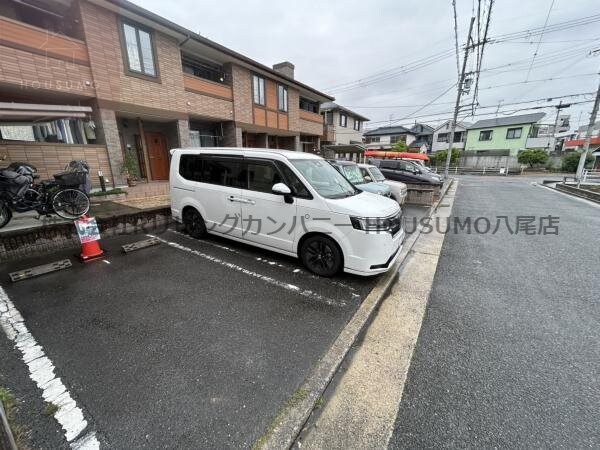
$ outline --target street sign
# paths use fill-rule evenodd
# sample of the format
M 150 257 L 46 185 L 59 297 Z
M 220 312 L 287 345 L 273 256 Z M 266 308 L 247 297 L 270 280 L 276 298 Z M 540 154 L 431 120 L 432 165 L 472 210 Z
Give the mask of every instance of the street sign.
M 95 218 L 91 217 L 84 216 L 74 221 L 80 241 L 83 244 L 94 241 L 100 240 L 100 234 L 98 226 Z

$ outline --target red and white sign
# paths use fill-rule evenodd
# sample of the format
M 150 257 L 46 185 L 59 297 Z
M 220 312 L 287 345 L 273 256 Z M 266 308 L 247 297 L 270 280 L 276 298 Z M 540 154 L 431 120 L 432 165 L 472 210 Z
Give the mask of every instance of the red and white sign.
M 94 241 L 100 240 L 100 234 L 98 226 L 95 218 L 91 217 L 84 216 L 74 221 L 80 241 L 82 244 Z

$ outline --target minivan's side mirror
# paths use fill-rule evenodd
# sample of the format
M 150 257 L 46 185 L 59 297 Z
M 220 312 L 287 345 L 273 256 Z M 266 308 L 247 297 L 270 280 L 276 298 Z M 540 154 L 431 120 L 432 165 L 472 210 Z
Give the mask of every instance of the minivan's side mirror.
M 370 182 L 372 181 L 372 178 L 368 175 L 366 175 L 363 177 L 365 181 Z
M 285 203 L 292 204 L 293 202 L 293 198 L 291 190 L 286 184 L 282 183 L 277 183 L 273 185 L 272 189 L 272 193 L 276 194 L 277 195 L 283 195 Z
M 282 183 L 276 183 L 272 188 L 272 193 L 279 195 L 288 195 L 292 194 L 290 189 L 286 184 Z

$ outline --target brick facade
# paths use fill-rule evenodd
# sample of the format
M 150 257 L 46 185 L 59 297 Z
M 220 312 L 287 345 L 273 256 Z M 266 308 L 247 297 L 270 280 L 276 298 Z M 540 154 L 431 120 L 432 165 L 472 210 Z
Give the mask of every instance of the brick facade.
M 22 142 L 9 145 L 11 159 L 27 159 L 39 168 L 43 176 L 47 177 L 64 165 L 66 156 L 72 159 L 88 158 L 94 172 L 94 185 L 97 186 L 97 171 L 101 169 L 113 185 L 123 185 L 126 181 L 120 173 L 123 163 L 122 135 L 131 133 L 144 137 L 143 128 L 123 130 L 124 122 L 139 124 L 139 120 L 151 130 L 151 123 L 170 125 L 168 137 L 169 145 L 176 141 L 183 147 L 190 146 L 189 120 L 210 122 L 223 130 L 222 146 L 242 146 L 242 130 L 257 134 L 260 147 L 268 147 L 268 135 L 298 134 L 275 142 L 300 150 L 300 133 L 322 135 L 322 126 L 302 120 L 299 111 L 300 92 L 293 84 L 288 86 L 288 113 L 277 111 L 276 96 L 276 81 L 269 78 L 269 108 L 262 108 L 265 119 L 263 126 L 256 125 L 252 89 L 252 70 L 234 63 L 226 63 L 223 67 L 225 83 L 204 80 L 183 72 L 180 42 L 175 38 L 157 30 L 151 31 L 155 52 L 157 78 L 138 76 L 128 72 L 122 52 L 121 19 L 117 13 L 85 0 L 73 2 L 74 13 L 79 10 L 83 40 L 77 41 L 83 52 L 77 63 L 64 58 L 49 57 L 38 50 L 0 45 L 0 101 L 28 101 L 34 103 L 62 103 L 67 105 L 88 104 L 93 108 L 92 117 L 97 126 L 98 142 L 106 145 L 71 146 L 67 144 L 31 143 Z M 144 165 L 148 166 L 147 147 L 142 143 L 145 161 Z M 127 144 L 131 146 L 136 140 L 131 136 Z
M 35 95 L 39 93 L 43 95 L 49 91 L 86 96 L 91 98 L 95 96 L 94 81 L 90 67 L 66 61 L 0 45 L 0 88 L 4 86 L 18 89 L 24 94 Z
M 234 120 L 239 123 L 253 124 L 253 115 L 252 110 L 253 106 L 252 89 L 252 75 L 249 70 L 236 65 L 231 65 L 231 71 L 233 95 L 234 107 Z
M 75 145 L 43 142 L 35 143 L 10 143 L 4 142 L 0 149 L 0 156 L 6 155 L 7 159 L 2 162 L 4 167 L 12 162 L 27 161 L 36 167 L 41 179 L 52 179 L 54 174 L 63 171 L 66 165 L 73 160 L 86 160 L 89 164 L 93 184 L 98 186 L 98 170 L 102 171 L 107 178 L 111 178 L 111 168 L 106 147 L 101 145 Z

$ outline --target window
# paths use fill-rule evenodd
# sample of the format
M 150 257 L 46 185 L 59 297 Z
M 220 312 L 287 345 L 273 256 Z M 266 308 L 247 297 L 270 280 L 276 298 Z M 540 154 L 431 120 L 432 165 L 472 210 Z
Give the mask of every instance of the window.
M 149 76 L 155 77 L 156 73 L 154 52 L 154 48 L 151 34 L 147 31 L 128 23 L 122 23 L 123 34 L 124 38 L 124 44 L 128 69 L 132 72 Z
M 522 128 L 521 127 L 519 128 L 509 128 L 507 131 L 506 135 L 506 139 L 517 139 L 521 137 L 522 132 Z
M 366 138 L 366 142 L 369 143 L 379 143 L 380 141 L 380 137 L 378 136 L 370 136 Z
M 216 159 L 203 157 L 198 155 L 191 155 L 181 155 L 180 160 L 179 172 L 182 177 L 188 180 L 224 186 L 246 188 L 246 170 L 244 170 L 244 165 L 241 161 L 234 159 L 220 158 Z
M 327 161 L 311 159 L 310 160 L 292 159 L 290 162 L 303 176 L 306 181 L 322 196 L 326 198 L 343 198 L 361 193 L 342 175 Z
M 287 87 L 282 85 L 278 85 L 278 107 L 280 111 L 288 112 L 288 91 Z
M 390 137 L 390 143 L 393 144 L 394 144 L 400 141 L 405 142 L 406 142 L 406 135 L 394 135 Z
M 437 138 L 437 142 L 448 142 L 448 133 L 439 133 Z
M 180 156 L 179 174 L 187 180 L 194 181 L 201 181 L 202 163 L 202 159 L 197 155 L 184 154 Z
M 326 111 L 324 112 L 325 118 L 325 123 L 328 125 L 333 125 L 333 112 L 331 111 Z
M 482 130 L 484 131 L 480 131 L 479 137 L 479 141 L 488 141 L 492 140 L 493 130 Z
M 357 131 L 360 131 L 361 123 L 361 121 L 356 119 L 354 119 L 354 124 L 353 129 Z
M 273 185 L 277 183 L 281 183 L 283 181 L 279 172 L 273 164 L 267 162 L 261 163 L 248 163 L 248 189 L 254 191 L 266 193 L 271 193 Z
M 265 79 L 254 74 L 253 79 L 253 93 L 254 103 L 265 106 Z
M 300 109 L 315 113 L 319 113 L 319 103 L 300 97 L 299 104 Z
M 347 116 L 344 114 L 340 114 L 340 116 L 339 123 L 341 127 L 347 127 Z
M 353 185 L 366 183 L 361 173 L 360 168 L 356 165 L 342 165 L 341 168 L 343 174 Z
M 225 83 L 225 75 L 222 66 L 205 61 L 199 59 L 188 55 L 182 54 L 182 68 L 184 73 L 192 74 L 197 77 L 220 83 Z
M 276 164 L 283 174 L 285 178 L 285 182 L 292 191 L 295 196 L 302 198 L 312 199 L 312 196 L 308 190 L 300 180 L 296 174 L 283 162 L 276 162 Z
M 382 169 L 397 170 L 398 162 L 399 161 L 391 160 L 382 160 L 380 166 Z

